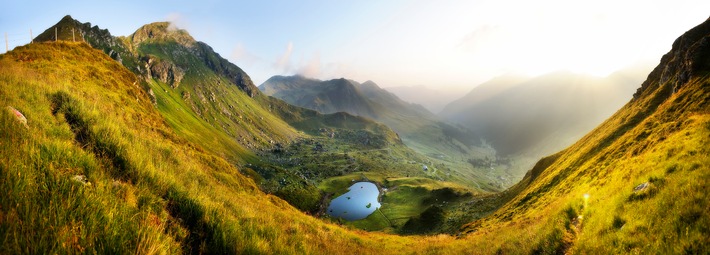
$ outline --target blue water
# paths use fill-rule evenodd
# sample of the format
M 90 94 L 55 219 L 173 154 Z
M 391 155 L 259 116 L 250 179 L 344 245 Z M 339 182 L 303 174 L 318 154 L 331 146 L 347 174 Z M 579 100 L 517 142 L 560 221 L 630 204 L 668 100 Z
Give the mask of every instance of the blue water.
M 368 182 L 358 182 L 349 187 L 348 192 L 332 200 L 327 210 L 328 214 L 334 217 L 339 217 L 351 221 L 365 218 L 381 206 L 377 200 L 379 195 L 379 190 L 375 184 Z

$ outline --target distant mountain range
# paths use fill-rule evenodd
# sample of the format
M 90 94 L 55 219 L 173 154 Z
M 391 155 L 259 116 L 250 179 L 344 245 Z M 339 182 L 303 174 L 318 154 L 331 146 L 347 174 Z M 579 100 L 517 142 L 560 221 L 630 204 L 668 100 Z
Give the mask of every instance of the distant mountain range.
M 273 76 L 258 87 L 266 95 L 277 97 L 292 104 L 326 113 L 345 112 L 387 122 L 393 122 L 385 116 L 392 114 L 397 114 L 413 118 L 423 118 L 427 120 L 435 120 L 436 116 L 419 105 L 411 104 L 400 99 L 393 94 L 379 87 L 376 83 L 369 81 L 362 83 L 343 78 L 323 81 L 298 75 L 294 76 Z
M 264 94 L 276 97 L 292 104 L 326 113 L 345 112 L 374 119 L 387 125 L 400 134 L 406 144 L 424 154 L 433 155 L 438 154 L 466 158 L 476 167 L 487 167 L 503 168 L 514 179 L 520 178 L 532 165 L 535 159 L 554 153 L 571 144 L 600 123 L 629 100 L 642 76 L 630 70 L 616 72 L 605 79 L 568 72 L 556 72 L 534 78 L 510 75 L 499 77 L 478 86 L 461 98 L 450 103 L 436 116 L 419 105 L 406 102 L 371 81 L 361 83 L 343 78 L 324 81 L 300 76 L 273 76 L 258 87 Z M 473 159 L 472 146 L 480 146 L 480 138 L 491 145 L 496 154 L 490 162 Z M 499 161 L 496 157 L 514 160 L 512 164 Z M 462 135 L 452 135 L 444 129 Z M 451 143 L 441 143 L 441 141 L 456 141 Z
M 422 85 L 415 86 L 384 87 L 384 89 L 390 92 L 405 101 L 423 106 L 432 113 L 439 113 L 448 104 L 453 101 L 458 99 L 470 90 L 470 87 L 440 87 L 434 88 Z
M 258 87 L 264 94 L 276 97 L 292 104 L 325 113 L 344 112 L 369 118 L 383 123 L 399 133 L 405 143 L 410 146 L 425 154 L 446 154 L 466 155 L 470 154 L 471 147 L 479 143 L 479 137 L 466 128 L 453 126 L 440 121 L 438 117 L 420 105 L 408 103 L 371 81 L 360 83 L 353 80 L 343 78 L 324 81 L 296 75 L 297 76 L 273 76 Z
M 568 72 L 557 72 L 533 78 L 506 76 L 495 78 L 476 87 L 463 97 L 447 105 L 438 115 L 444 119 L 461 124 L 477 132 L 492 145 L 502 155 L 528 154 L 537 157 L 553 153 L 571 144 L 590 131 L 619 108 L 630 100 L 635 89 L 643 77 L 629 70 L 615 73 L 605 78 L 600 78 Z

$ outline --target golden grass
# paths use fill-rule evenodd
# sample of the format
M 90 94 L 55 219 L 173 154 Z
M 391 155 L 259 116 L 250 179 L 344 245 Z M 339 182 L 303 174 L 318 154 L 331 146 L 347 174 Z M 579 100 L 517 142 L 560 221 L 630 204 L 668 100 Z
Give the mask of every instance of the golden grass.
M 570 252 L 577 253 L 675 253 L 707 251 L 709 222 L 707 192 L 710 121 L 705 79 L 697 79 L 668 99 L 654 105 L 658 97 L 651 97 L 631 103 L 591 134 L 567 150 L 522 192 L 491 216 L 470 225 L 471 234 L 458 237 L 444 235 L 407 237 L 349 229 L 308 216 L 276 197 L 264 194 L 221 155 L 214 155 L 201 144 L 177 134 L 150 102 L 145 92 L 135 84 L 136 77 L 116 62 L 85 44 L 58 42 L 22 46 L 0 57 L 0 101 L 24 112 L 30 128 L 25 129 L 6 112 L 1 113 L 0 138 L 0 227 L 1 253 L 125 253 L 156 254 L 197 252 L 216 253 L 287 254 L 513 254 Z M 645 196 L 631 199 L 634 186 L 647 181 L 653 184 L 654 191 Z M 66 109 L 53 113 L 57 106 L 51 99 L 64 94 Z M 88 187 L 70 180 L 76 174 L 86 175 L 92 185 Z M 583 201 L 584 193 L 591 194 L 586 207 Z M 79 131 L 86 132 L 88 137 L 77 139 Z M 577 222 L 574 216 L 584 217 Z

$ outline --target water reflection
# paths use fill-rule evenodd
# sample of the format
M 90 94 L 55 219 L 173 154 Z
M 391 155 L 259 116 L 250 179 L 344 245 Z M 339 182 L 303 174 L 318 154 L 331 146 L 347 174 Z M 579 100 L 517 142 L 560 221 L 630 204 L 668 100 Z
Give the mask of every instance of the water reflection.
M 375 184 L 368 182 L 358 182 L 349 187 L 348 192 L 332 200 L 327 210 L 328 214 L 334 217 L 339 217 L 351 221 L 365 218 L 381 206 L 377 200 L 379 195 L 379 190 Z

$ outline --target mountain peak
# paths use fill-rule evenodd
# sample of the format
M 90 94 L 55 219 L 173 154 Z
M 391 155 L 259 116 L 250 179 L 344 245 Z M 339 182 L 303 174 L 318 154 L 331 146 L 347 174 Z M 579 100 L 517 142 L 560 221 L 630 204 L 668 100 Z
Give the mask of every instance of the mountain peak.
M 155 22 L 143 26 L 136 31 L 131 37 L 134 44 L 139 44 L 148 41 L 174 41 L 186 47 L 193 47 L 196 43 L 195 39 L 185 30 L 177 28 L 175 25 L 169 22 Z
M 364 82 L 360 85 L 363 87 L 380 88 L 376 83 L 370 80 L 368 80 Z
M 59 23 L 72 22 L 78 22 L 74 19 L 73 19 L 71 15 L 65 15 L 60 21 Z
M 66 15 L 57 23 L 34 38 L 34 41 L 54 41 L 58 40 L 73 41 L 86 41 L 90 44 L 95 41 L 100 41 L 105 39 L 111 37 L 110 33 L 105 29 L 101 29 L 97 26 L 92 26 L 90 22 L 82 23 L 74 18 L 70 15 Z

